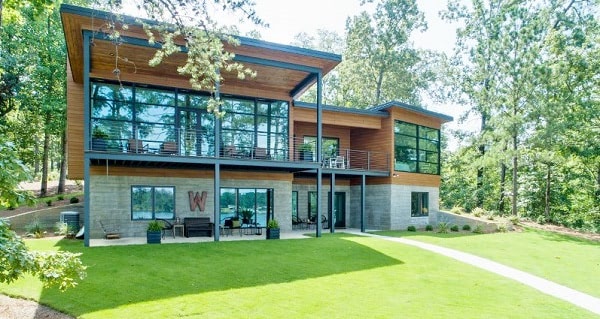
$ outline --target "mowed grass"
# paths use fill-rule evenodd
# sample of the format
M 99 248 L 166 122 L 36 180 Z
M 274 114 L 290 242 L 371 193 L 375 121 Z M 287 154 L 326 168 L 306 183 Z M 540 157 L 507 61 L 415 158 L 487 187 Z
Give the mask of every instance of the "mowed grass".
M 552 232 L 526 228 L 521 232 L 498 233 L 478 235 L 470 233 L 454 233 L 440 234 L 433 232 L 377 232 L 381 235 L 404 237 L 455 249 L 493 260 L 518 269 L 600 298 L 600 242 L 575 237 Z
M 60 249 L 83 253 L 82 258 L 88 269 L 88 277 L 76 288 L 63 293 L 53 289 L 44 289 L 34 278 L 26 278 L 10 286 L 0 285 L 0 292 L 31 298 L 73 315 L 87 318 L 325 318 L 598 318 L 591 313 L 512 281 L 450 259 L 416 248 L 378 239 L 337 234 L 320 238 L 293 240 L 255 241 L 83 248 L 81 242 L 66 240 L 29 240 L 30 247 L 37 249 Z

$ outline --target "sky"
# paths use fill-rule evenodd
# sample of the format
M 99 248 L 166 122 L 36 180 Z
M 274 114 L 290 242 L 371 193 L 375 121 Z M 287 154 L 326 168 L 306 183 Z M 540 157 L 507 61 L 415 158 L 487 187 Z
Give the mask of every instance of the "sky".
M 258 28 L 263 40 L 277 43 L 288 44 L 292 42 L 295 35 L 301 32 L 305 32 L 309 34 L 316 34 L 317 29 L 324 29 L 344 34 L 347 17 L 356 15 L 365 10 L 372 10 L 375 6 L 361 7 L 359 0 L 305 0 L 301 1 L 283 0 L 255 0 L 256 4 L 255 8 L 258 16 L 269 24 L 269 28 Z M 415 47 L 445 52 L 446 54 L 451 55 L 454 47 L 456 26 L 442 20 L 438 13 L 446 8 L 446 0 L 417 0 L 418 7 L 424 13 L 428 26 L 427 32 L 414 34 L 412 40 Z M 444 126 L 450 129 L 465 129 L 473 131 L 477 129 L 480 121 L 472 118 L 463 123 L 458 123 L 459 117 L 466 111 L 466 107 L 452 104 L 440 104 L 425 100 L 423 106 L 432 111 L 452 116 L 454 121 Z M 243 34 L 252 29 L 258 29 L 249 23 L 245 25 L 238 25 Z M 456 149 L 458 141 L 449 140 L 450 149 Z

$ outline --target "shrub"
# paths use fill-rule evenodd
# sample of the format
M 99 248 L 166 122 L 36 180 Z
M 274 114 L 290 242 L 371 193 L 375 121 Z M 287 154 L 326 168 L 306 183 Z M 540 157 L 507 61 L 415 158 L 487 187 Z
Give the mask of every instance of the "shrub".
M 458 232 L 459 230 L 459 226 L 455 224 L 451 226 L 450 230 L 453 232 Z
M 489 220 L 494 220 L 494 217 L 493 213 L 490 213 L 485 217 Z
M 150 221 L 147 227 L 147 231 L 152 232 L 162 231 L 162 223 L 156 220 L 151 220 L 153 221 Z
M 407 227 L 407 231 L 415 232 L 416 231 L 416 227 L 412 225 Z
M 517 216 L 511 216 L 509 219 L 512 224 L 514 225 L 518 225 L 520 221 L 520 218 Z
M 536 222 L 541 225 L 545 224 L 547 221 L 544 215 L 541 215 L 537 217 Z
M 42 225 L 39 220 L 36 218 L 34 219 L 33 219 L 31 223 L 25 226 L 26 231 L 28 236 L 33 236 L 37 238 L 42 238 L 44 235 L 44 230 Z
M 473 232 L 474 233 L 480 234 L 484 233 L 484 230 L 482 225 L 480 224 L 478 224 L 474 227 Z
M 267 225 L 267 228 L 270 229 L 275 229 L 279 228 L 279 226 L 277 220 L 273 219 L 270 219 Z
M 480 217 L 484 215 L 485 215 L 486 211 L 483 208 L 477 207 L 472 210 L 472 214 L 476 217 Z
M 55 225 L 55 234 L 58 235 L 67 235 L 68 231 L 68 224 L 58 221 Z
M 57 198 L 57 200 L 64 200 L 64 195 L 58 195 Z
M 503 232 L 503 233 L 508 231 L 508 229 L 507 225 L 503 224 L 497 226 L 497 231 L 499 232 Z
M 450 211 L 452 213 L 459 215 L 466 213 L 465 209 L 462 207 L 458 206 L 454 206 Z
M 46 202 L 47 206 L 52 206 L 52 200 L 47 200 Z
M 470 231 L 471 229 L 470 225 L 466 224 L 464 226 L 463 224 L 462 230 L 466 231 Z
M 71 197 L 70 202 L 72 204 L 78 203 L 79 201 L 80 200 L 76 197 Z
M 433 226 L 429 224 L 427 226 L 426 224 L 425 230 L 428 231 L 433 231 Z
M 438 233 L 448 233 L 448 230 L 450 226 L 449 223 L 445 222 L 440 222 L 438 225 Z

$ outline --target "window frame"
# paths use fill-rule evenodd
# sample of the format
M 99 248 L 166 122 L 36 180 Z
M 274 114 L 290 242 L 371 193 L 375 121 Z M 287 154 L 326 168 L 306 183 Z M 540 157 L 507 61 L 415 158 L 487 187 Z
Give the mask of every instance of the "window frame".
M 411 217 L 425 217 L 429 216 L 429 192 L 411 192 Z M 416 207 L 416 212 L 415 210 Z
M 440 129 L 420 125 L 399 120 L 394 120 L 394 171 L 434 175 L 440 175 L 441 169 L 441 133 Z M 404 132 L 397 132 L 399 125 L 409 125 L 414 127 L 414 135 Z M 401 162 L 399 160 L 397 154 L 402 147 L 405 147 L 406 154 L 409 158 Z M 423 132 L 433 132 L 437 135 L 435 139 L 431 139 L 427 135 L 421 136 Z M 425 146 L 428 142 L 436 145 L 436 151 L 429 150 Z M 435 154 L 436 162 L 427 161 L 428 155 Z M 424 171 L 434 165 L 435 165 L 436 172 Z M 407 169 L 402 169 L 396 165 L 402 163 L 407 165 Z M 405 144 L 414 144 L 414 147 L 410 146 L 404 146 L 400 145 L 401 138 Z M 411 167 L 411 164 L 414 164 L 414 171 Z M 413 157 L 415 159 L 409 159 Z
M 131 185 L 130 190 L 130 219 L 133 221 L 142 221 L 153 220 L 157 219 L 156 204 L 156 188 L 172 188 L 172 214 L 171 218 L 160 218 L 170 220 L 176 218 L 176 187 L 169 185 L 161 185 L 157 186 L 153 185 Z M 151 190 L 151 204 L 150 202 L 152 218 L 134 218 L 134 188 L 150 188 Z

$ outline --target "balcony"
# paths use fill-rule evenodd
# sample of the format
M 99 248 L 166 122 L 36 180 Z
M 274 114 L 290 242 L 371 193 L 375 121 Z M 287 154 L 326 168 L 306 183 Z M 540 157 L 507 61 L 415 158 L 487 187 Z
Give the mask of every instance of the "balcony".
M 272 135 L 264 134 L 241 134 L 234 136 L 228 142 L 225 137 L 216 157 L 215 151 L 214 136 L 203 131 L 179 130 L 174 134 L 166 133 L 172 138 L 161 138 L 160 134 L 153 134 L 153 138 L 125 138 L 117 134 L 93 138 L 89 144 L 88 150 L 92 154 L 102 154 L 123 155 L 129 159 L 139 161 L 164 161 L 168 157 L 168 162 L 177 162 L 178 157 L 182 162 L 195 158 L 212 160 L 219 159 L 223 164 L 234 163 L 256 166 L 267 166 L 276 164 L 279 168 L 286 163 L 292 164 L 296 167 L 303 167 L 308 170 L 321 167 L 326 171 L 334 172 L 351 171 L 370 171 L 389 172 L 390 164 L 390 157 L 388 153 L 351 149 L 341 149 L 331 152 L 324 152 L 322 160 L 317 160 L 314 143 L 307 143 L 301 138 L 290 138 L 283 140 Z

